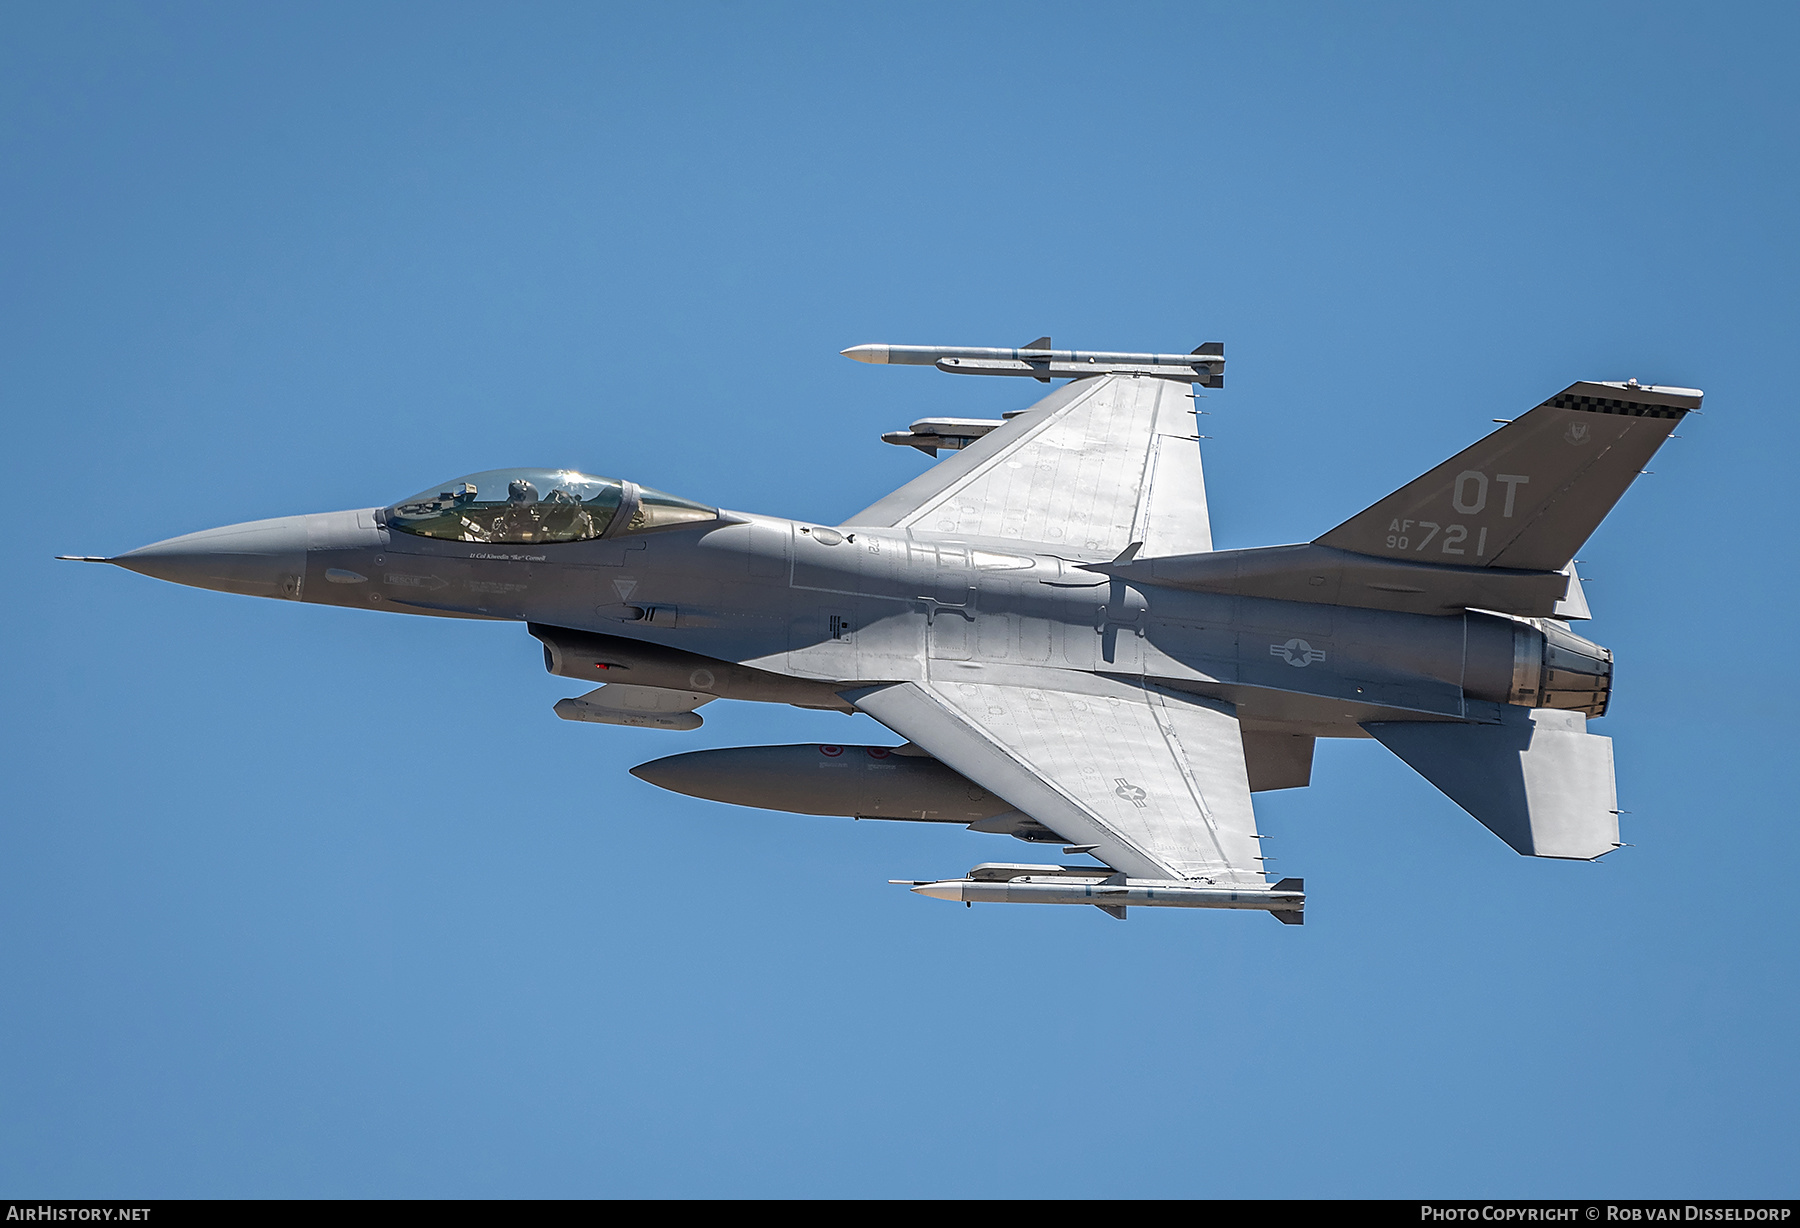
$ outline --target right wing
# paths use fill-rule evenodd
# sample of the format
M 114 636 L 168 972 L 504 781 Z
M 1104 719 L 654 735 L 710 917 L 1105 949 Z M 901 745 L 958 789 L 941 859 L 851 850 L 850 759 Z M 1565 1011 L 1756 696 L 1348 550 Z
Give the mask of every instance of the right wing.
M 1135 879 L 1189 881 L 1257 889 L 1265 886 L 1239 726 L 1228 705 L 1092 676 L 1069 676 L 1066 690 L 947 680 L 898 684 L 845 694 L 858 708 L 1073 844 L 1090 845 L 1095 858 Z
M 1164 378 L 1112 375 L 1073 381 L 846 522 L 850 526 L 910 528 L 928 532 L 1047 543 L 1075 554 L 1115 557 L 1133 542 L 1143 542 L 1145 556 L 1204 552 L 1213 548 L 1190 385 Z

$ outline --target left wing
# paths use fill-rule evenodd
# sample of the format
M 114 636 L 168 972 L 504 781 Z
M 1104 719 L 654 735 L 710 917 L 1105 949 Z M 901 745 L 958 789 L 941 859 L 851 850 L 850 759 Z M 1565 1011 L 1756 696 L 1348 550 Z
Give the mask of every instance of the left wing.
M 1265 888 L 1239 726 L 1229 705 L 1092 676 L 1067 675 L 1058 689 L 943 679 L 846 692 L 855 706 L 1069 841 L 1090 847 L 1094 856 L 1132 879 L 1171 880 L 1260 889 Z
M 1147 376 L 1109 375 L 1073 381 L 849 520 L 846 525 L 906 528 L 971 537 L 1006 538 L 1049 544 L 1079 555 L 1114 557 L 1134 542 L 1144 542 L 1144 557 L 1211 551 L 1212 543 L 1192 395 L 1186 382 Z

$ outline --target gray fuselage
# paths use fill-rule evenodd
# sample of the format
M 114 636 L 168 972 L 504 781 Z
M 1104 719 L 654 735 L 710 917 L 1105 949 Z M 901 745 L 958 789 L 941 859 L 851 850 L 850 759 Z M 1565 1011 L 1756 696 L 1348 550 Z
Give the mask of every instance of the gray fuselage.
M 261 548 L 232 575 L 193 579 L 156 566 L 153 556 L 121 563 L 168 579 L 318 603 L 410 613 L 526 622 L 640 644 L 639 664 L 609 679 L 848 710 L 836 692 L 860 685 L 953 675 L 963 661 L 1013 673 L 1023 685 L 1056 669 L 1138 677 L 1235 703 L 1246 727 L 1317 736 L 1359 737 L 1362 722 L 1399 719 L 1490 720 L 1515 685 L 1521 635 L 1538 635 L 1521 620 L 1475 612 L 1436 616 L 1202 592 L 1110 578 L 1082 567 L 1097 560 L 1041 544 L 977 540 L 895 529 L 834 528 L 730 512 L 714 522 L 602 540 L 523 546 L 437 540 L 393 530 L 379 508 L 233 526 L 153 546 L 174 562 L 181 546 L 219 550 L 221 534 L 286 542 L 286 548 Z M 762 685 L 730 685 L 730 672 L 704 668 L 696 659 L 735 666 Z M 646 666 L 666 659 L 674 671 Z

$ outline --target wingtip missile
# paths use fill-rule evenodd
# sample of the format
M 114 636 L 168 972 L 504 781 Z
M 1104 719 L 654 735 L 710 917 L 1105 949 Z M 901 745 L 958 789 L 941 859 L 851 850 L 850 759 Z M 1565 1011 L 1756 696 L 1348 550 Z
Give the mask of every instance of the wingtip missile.
M 1085 378 L 1108 374 L 1146 375 L 1197 383 L 1207 387 L 1223 387 L 1223 343 L 1208 342 L 1189 354 L 1067 351 L 1048 349 L 1048 336 L 1022 348 L 999 348 L 866 344 L 853 346 L 839 352 L 855 361 L 886 365 L 934 366 L 947 373 L 1020 376 L 1046 381 L 1055 378 Z
M 1130 879 L 1112 875 L 1106 868 L 1016 866 L 1023 873 L 1000 882 L 1000 876 L 978 876 L 973 872 L 970 878 L 919 883 L 910 887 L 913 893 L 954 902 L 1020 903 L 1205 908 L 1262 911 L 1301 914 L 1305 898 L 1297 879 L 1284 880 L 1271 887 L 1217 887 L 1188 882 Z
M 920 895 L 957 902 L 963 902 L 962 889 L 964 885 L 961 881 L 934 881 L 913 884 L 909 889 Z M 891 880 L 897 882 L 901 880 Z

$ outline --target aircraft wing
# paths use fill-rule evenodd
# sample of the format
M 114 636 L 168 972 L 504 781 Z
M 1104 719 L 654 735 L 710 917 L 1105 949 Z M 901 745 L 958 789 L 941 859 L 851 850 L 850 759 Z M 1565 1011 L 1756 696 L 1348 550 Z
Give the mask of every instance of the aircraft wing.
M 903 683 L 845 693 L 855 706 L 1072 843 L 1092 846 L 1093 856 L 1134 879 L 1193 880 L 1222 887 L 1265 887 L 1239 725 L 1230 705 L 1093 676 L 1067 677 L 1068 690 L 990 683 L 972 670 L 969 679 Z
M 850 526 L 905 528 L 973 537 L 1016 539 L 1062 547 L 1074 554 L 1115 557 L 1133 542 L 1145 542 L 1144 556 L 1210 552 L 1212 542 L 1190 384 L 1148 376 L 1110 375 L 1073 381 L 846 522 Z

